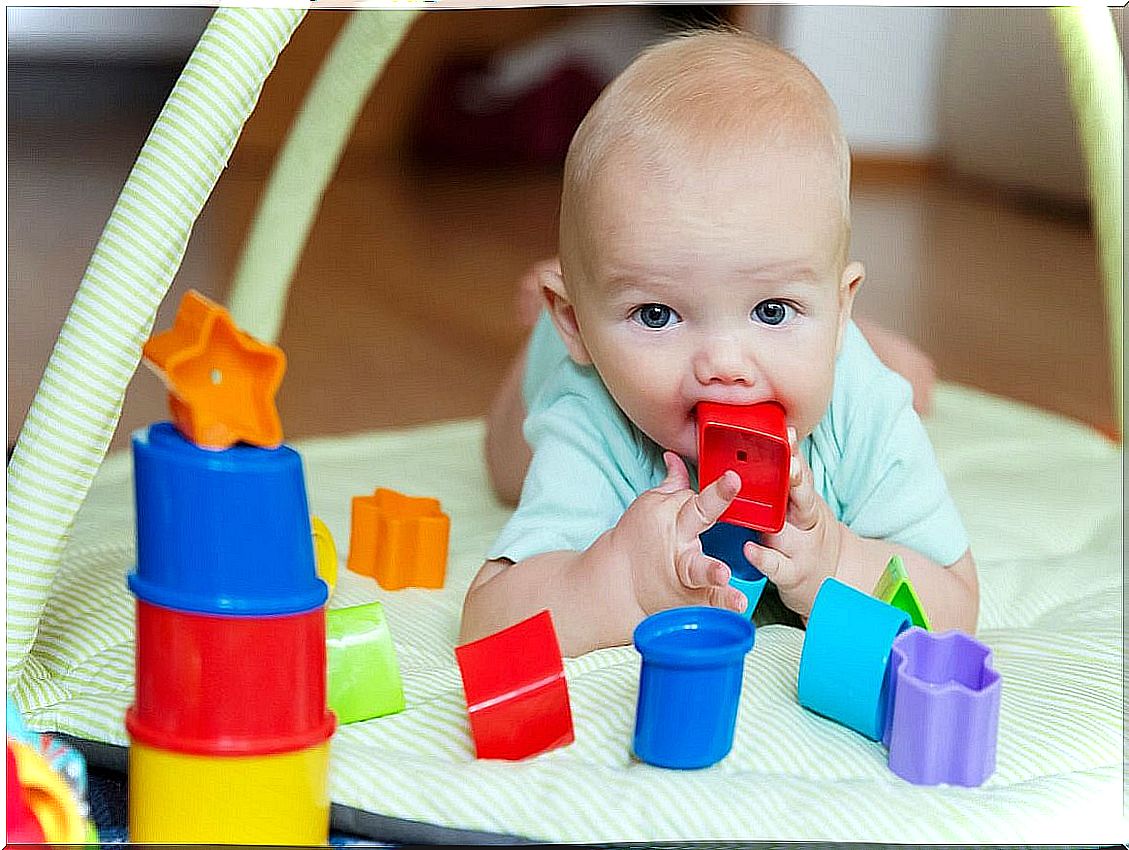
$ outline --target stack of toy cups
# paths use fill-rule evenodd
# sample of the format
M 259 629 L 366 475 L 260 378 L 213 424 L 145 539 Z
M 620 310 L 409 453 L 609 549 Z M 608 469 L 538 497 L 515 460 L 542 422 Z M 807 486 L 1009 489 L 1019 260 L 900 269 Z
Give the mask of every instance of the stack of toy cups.
M 316 574 L 301 456 L 286 446 L 270 450 L 241 444 L 219 452 L 195 446 L 168 423 L 159 423 L 133 435 L 138 564 L 128 583 L 137 600 L 136 697 L 125 719 L 130 738 L 129 811 L 131 841 L 149 843 L 324 844 L 328 836 L 328 754 L 335 721 L 326 700 L 325 585 Z

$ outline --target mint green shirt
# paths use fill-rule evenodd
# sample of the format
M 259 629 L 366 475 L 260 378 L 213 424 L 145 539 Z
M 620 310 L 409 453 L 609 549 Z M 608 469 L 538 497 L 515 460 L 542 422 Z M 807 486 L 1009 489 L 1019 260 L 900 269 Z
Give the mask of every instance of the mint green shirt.
M 528 412 L 523 432 L 534 453 L 518 507 L 487 554 L 489 559 L 519 560 L 548 551 L 584 549 L 613 525 L 639 494 L 658 485 L 666 475 L 661 448 L 626 419 L 592 366 L 577 366 L 571 359 L 546 313 L 541 314 L 530 343 L 522 388 Z M 945 566 L 956 562 L 969 547 L 966 531 L 938 466 L 926 432 L 912 406 L 912 391 L 908 382 L 882 364 L 852 321 L 836 361 L 832 397 L 824 417 L 799 447 L 814 472 L 815 487 L 839 520 L 861 537 L 889 540 L 906 546 Z M 696 487 L 696 469 L 690 469 Z

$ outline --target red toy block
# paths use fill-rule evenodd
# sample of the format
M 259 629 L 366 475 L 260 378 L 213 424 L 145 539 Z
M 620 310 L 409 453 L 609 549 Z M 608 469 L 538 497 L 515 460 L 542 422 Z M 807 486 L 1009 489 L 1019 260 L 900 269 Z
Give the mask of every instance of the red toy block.
M 463 682 L 476 758 L 518 760 L 573 743 L 574 737 L 569 697 L 559 645 L 548 610 L 482 639 L 457 647 L 455 651 Z
M 731 468 L 741 476 L 742 484 L 739 494 L 719 520 L 774 534 L 783 528 L 788 504 L 790 453 L 785 412 L 779 403 L 770 401 L 753 405 L 737 406 L 706 402 L 697 404 L 699 486 L 703 489 Z

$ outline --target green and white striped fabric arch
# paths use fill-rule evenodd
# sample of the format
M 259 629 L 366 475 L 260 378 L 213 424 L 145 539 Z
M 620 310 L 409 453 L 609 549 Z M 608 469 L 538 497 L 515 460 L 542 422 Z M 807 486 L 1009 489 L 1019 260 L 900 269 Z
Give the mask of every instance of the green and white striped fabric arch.
M 327 57 L 283 145 L 236 269 L 229 305 L 236 323 L 258 338 L 275 342 L 281 327 L 289 286 L 322 199 L 359 113 L 389 56 L 415 18 L 415 13 L 395 12 L 354 13 Z
M 71 528 L 117 425 L 127 386 L 139 363 L 142 345 L 151 333 L 156 313 L 179 268 L 193 226 L 221 174 L 267 77 L 307 10 L 222 8 L 216 10 L 150 133 L 115 205 L 71 306 L 18 439 L 7 473 L 7 623 L 6 686 L 10 693 L 20 678 L 41 673 L 25 669 L 39 622 Z M 310 95 L 275 171 L 250 246 L 261 246 L 267 233 L 290 247 L 284 255 L 266 253 L 266 262 L 244 262 L 236 293 L 241 319 L 254 327 L 257 314 L 279 317 L 266 336 L 275 336 L 289 280 L 317 206 L 369 89 L 416 12 L 372 10 L 353 14 Z
M 1123 59 L 1109 9 L 1100 3 L 1089 2 L 1082 5 L 1052 9 L 1074 107 L 1089 180 L 1093 226 L 1104 289 L 1116 421 L 1120 432 L 1124 430 L 1123 293 L 1125 281 L 1124 175 L 1126 82 Z

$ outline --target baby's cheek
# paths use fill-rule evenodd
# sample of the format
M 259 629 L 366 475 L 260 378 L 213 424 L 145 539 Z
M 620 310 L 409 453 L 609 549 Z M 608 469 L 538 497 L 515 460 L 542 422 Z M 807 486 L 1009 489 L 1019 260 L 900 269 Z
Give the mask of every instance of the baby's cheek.
M 786 396 L 781 400 L 785 407 L 789 424 L 795 428 L 801 439 L 811 433 L 825 414 L 830 403 L 832 384 L 830 379 L 812 375 L 805 381 L 796 381 L 792 383 Z

